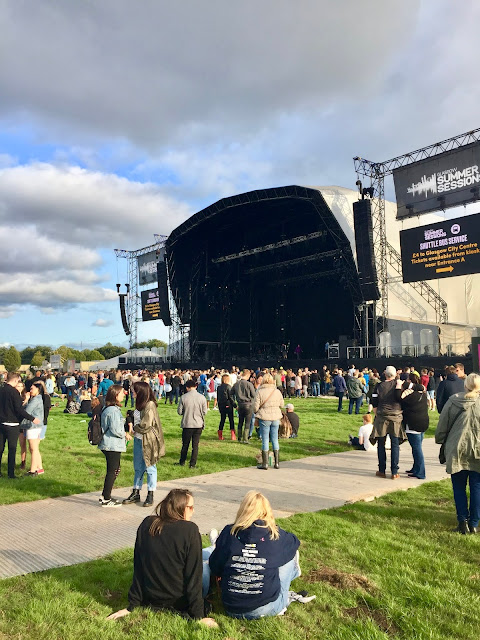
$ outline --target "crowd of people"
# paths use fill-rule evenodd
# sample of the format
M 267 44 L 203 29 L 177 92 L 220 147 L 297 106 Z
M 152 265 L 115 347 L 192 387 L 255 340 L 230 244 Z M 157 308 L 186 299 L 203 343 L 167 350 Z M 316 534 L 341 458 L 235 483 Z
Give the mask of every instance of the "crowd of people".
M 440 415 L 434 439 L 441 445 L 440 458 L 451 477 L 458 524 L 455 530 L 462 534 L 477 534 L 480 516 L 480 375 L 472 373 L 467 376 L 460 362 L 436 376 L 426 369 L 386 367 L 381 374 L 374 369 L 359 370 L 352 364 L 347 370 L 333 369 L 291 371 L 282 369 L 226 370 L 117 371 L 93 373 L 52 374 L 38 371 L 24 379 L 17 373 L 7 373 L 0 382 L 0 460 L 8 446 L 8 478 L 15 479 L 17 440 L 21 445 L 21 468 L 25 468 L 27 443 L 32 456 L 28 475 L 38 476 L 44 473 L 39 443 L 45 438 L 52 397 L 58 394 L 70 404 L 89 401 L 92 418 L 102 427 L 98 447 L 106 460 L 106 472 L 100 505 L 106 507 L 141 503 L 141 491 L 146 476 L 147 494 L 142 506 L 153 507 L 157 478 L 156 462 L 165 454 L 165 442 L 157 404 L 164 402 L 176 405 L 182 428 L 182 446 L 178 465 L 185 466 L 191 446 L 190 467 L 196 467 L 200 440 L 208 410 L 219 411 L 218 439 L 222 440 L 227 418 L 232 440 L 247 443 L 255 430 L 262 442 L 260 470 L 268 470 L 271 442 L 275 469 L 279 468 L 279 434 L 297 437 L 300 420 L 289 400 L 292 396 L 317 397 L 327 393 L 330 382 L 338 402 L 333 410 L 343 411 L 343 400 L 348 397 L 348 414 L 359 414 L 366 405 L 358 435 L 349 437 L 352 448 L 378 453 L 378 478 L 387 478 L 387 453 L 390 449 L 390 479 L 399 479 L 400 444 L 408 439 L 414 464 L 406 473 L 409 478 L 426 478 L 422 444 L 432 410 L 436 407 Z M 212 529 L 209 548 L 202 550 L 199 530 L 192 520 L 195 500 L 189 491 L 174 488 L 139 527 L 135 546 L 133 582 L 128 595 L 128 607 L 110 615 L 111 619 L 123 617 L 139 606 L 173 610 L 212 627 L 216 623 L 208 615 L 208 601 L 214 581 L 218 581 L 225 610 L 232 617 L 249 619 L 282 614 L 292 601 L 307 602 L 308 595 L 290 591 L 290 584 L 300 573 L 298 558 L 299 539 L 276 526 L 269 502 L 259 491 L 249 491 L 238 509 L 236 520 L 219 533 Z M 133 486 L 131 494 L 121 502 L 112 499 L 112 490 L 127 442 L 133 440 Z M 123 411 L 131 403 L 125 420 Z

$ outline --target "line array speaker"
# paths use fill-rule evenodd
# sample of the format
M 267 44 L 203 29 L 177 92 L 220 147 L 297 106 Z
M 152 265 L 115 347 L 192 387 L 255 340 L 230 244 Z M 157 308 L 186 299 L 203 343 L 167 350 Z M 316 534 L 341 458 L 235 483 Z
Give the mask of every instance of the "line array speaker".
M 355 240 L 359 278 L 362 297 L 364 301 L 373 300 L 378 300 L 380 296 L 375 260 L 373 237 L 373 231 L 371 205 L 371 200 L 367 199 L 363 199 L 355 202 L 353 206 L 354 224 Z
M 130 335 L 130 330 L 127 319 L 126 315 L 126 311 L 125 302 L 126 294 L 119 294 L 120 310 L 122 323 L 124 331 L 127 336 Z
M 163 260 L 157 263 L 157 270 L 158 286 L 160 310 L 160 318 L 163 322 L 165 326 L 171 326 L 172 322 L 169 307 L 168 286 L 166 264 Z

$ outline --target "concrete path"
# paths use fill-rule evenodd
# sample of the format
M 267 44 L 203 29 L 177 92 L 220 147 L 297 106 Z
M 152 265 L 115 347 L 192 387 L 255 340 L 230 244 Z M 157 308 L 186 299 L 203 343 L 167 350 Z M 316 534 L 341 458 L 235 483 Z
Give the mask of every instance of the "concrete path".
M 262 471 L 252 467 L 198 476 L 187 479 L 158 483 L 156 501 L 162 499 L 171 488 L 179 487 L 192 489 L 195 499 L 194 520 L 204 534 L 214 527 L 218 529 L 233 521 L 240 502 L 247 490 L 256 489 L 262 491 L 271 501 L 276 517 L 287 517 L 296 513 L 322 510 L 361 500 L 370 500 L 392 491 L 419 486 L 423 481 L 407 478 L 403 472 L 400 480 L 375 478 L 376 454 L 354 451 L 327 455 L 304 458 L 282 463 L 279 470 Z M 99 492 L 0 506 L 0 577 L 3 578 L 88 561 L 125 547 L 133 546 L 138 525 L 151 511 L 136 505 L 107 509 L 101 508 L 98 502 Z M 443 466 L 438 463 L 438 446 L 431 437 L 423 442 L 428 481 L 444 479 L 448 477 Z M 411 450 L 406 442 L 401 448 L 401 472 L 411 463 Z M 114 490 L 114 498 L 124 498 L 130 493 L 129 489 Z

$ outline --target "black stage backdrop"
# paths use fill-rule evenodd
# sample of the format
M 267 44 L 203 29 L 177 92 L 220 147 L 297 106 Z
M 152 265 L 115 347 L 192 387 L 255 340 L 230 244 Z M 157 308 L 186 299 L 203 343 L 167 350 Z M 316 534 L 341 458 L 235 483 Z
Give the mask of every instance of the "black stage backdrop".
M 474 201 L 479 199 L 480 167 L 480 143 L 478 142 L 396 169 L 393 173 L 397 205 L 397 219 L 447 208 Z

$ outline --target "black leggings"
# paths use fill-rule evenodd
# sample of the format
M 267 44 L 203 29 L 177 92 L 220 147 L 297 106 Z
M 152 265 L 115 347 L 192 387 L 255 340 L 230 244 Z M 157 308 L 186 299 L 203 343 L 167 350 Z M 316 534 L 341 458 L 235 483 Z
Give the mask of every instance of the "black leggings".
M 16 451 L 20 430 L 20 425 L 11 426 L 0 423 L 0 465 L 6 442 L 8 443 L 8 475 L 10 478 L 14 476 L 15 466 Z
M 120 464 L 121 452 L 109 451 L 102 450 L 105 456 L 107 465 L 107 470 L 105 478 L 103 491 L 102 493 L 104 500 L 111 500 L 111 494 L 114 483 L 120 469 Z
M 219 431 L 223 431 L 224 426 L 227 415 L 228 416 L 230 428 L 230 430 L 234 431 L 235 427 L 234 428 L 233 407 L 229 407 L 227 408 L 223 407 L 219 407 L 220 414 L 220 418 Z

